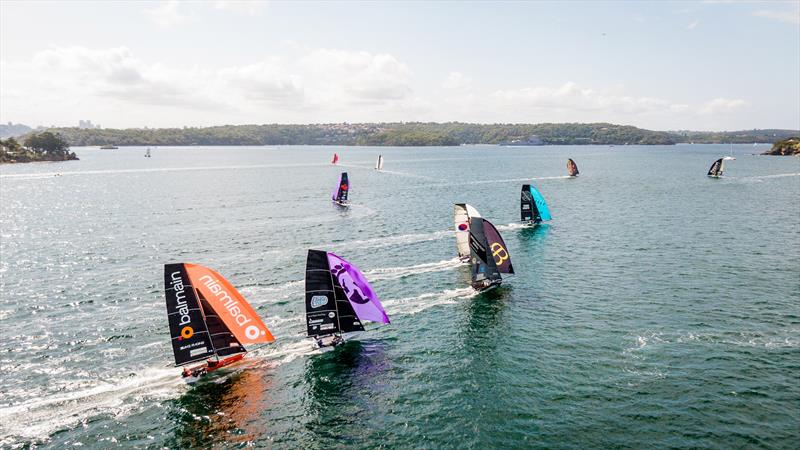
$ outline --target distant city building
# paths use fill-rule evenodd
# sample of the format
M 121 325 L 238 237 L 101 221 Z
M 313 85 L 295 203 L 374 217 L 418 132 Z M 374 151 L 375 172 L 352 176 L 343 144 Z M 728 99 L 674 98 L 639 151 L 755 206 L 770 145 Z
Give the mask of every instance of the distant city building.
M 100 129 L 100 124 L 96 125 L 92 124 L 91 120 L 79 120 L 79 123 L 78 128 L 83 129 Z

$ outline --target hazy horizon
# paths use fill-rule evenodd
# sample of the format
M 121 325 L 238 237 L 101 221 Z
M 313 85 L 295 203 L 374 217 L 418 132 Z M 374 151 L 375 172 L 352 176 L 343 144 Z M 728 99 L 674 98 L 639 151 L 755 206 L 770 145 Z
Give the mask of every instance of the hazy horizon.
M 171 128 L 233 125 L 410 122 L 527 123 L 611 123 L 661 131 L 726 131 L 800 128 L 800 2 L 718 2 L 712 1 L 640 3 L 609 2 L 465 3 L 309 3 L 220 1 L 210 2 L 36 2 L 2 1 L 0 10 L 0 121 L 33 126 L 77 126 L 79 120 L 89 120 L 106 128 Z

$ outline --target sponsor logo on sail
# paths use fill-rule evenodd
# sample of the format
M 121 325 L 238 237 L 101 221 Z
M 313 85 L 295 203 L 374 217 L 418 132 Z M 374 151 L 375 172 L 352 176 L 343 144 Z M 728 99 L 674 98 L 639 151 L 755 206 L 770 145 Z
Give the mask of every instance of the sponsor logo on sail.
M 199 280 L 213 293 L 216 295 L 218 301 L 222 306 L 234 319 L 237 325 L 243 327 L 252 321 L 239 306 L 239 302 L 233 299 L 230 295 L 219 283 L 219 281 L 208 275 L 203 275 Z M 255 325 L 251 324 L 244 328 L 245 336 L 249 339 L 254 340 L 267 333 Z
M 185 286 L 180 271 L 176 271 L 171 274 L 171 279 L 170 283 L 175 293 L 175 301 L 176 305 L 175 308 L 180 316 L 178 323 L 178 325 L 187 325 L 191 323 L 191 318 L 189 314 L 189 308 L 186 299 Z M 185 327 L 184 329 L 189 328 L 191 331 L 191 327 Z M 183 330 L 181 334 L 183 335 Z M 187 339 L 192 336 L 191 335 Z
M 327 304 L 328 302 L 328 298 L 327 296 L 319 295 L 314 295 L 316 296 L 312 296 L 310 303 L 311 308 L 318 308 Z
M 190 326 L 186 326 L 181 329 L 181 337 L 178 339 L 189 339 L 193 336 L 194 332 L 193 328 Z
M 500 265 L 509 258 L 509 256 L 505 248 L 500 244 L 494 241 L 491 245 L 492 254 L 494 258 L 497 265 Z

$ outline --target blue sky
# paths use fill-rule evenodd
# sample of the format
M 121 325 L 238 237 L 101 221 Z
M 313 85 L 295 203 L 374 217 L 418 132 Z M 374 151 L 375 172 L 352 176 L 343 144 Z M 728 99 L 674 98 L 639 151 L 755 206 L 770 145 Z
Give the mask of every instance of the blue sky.
M 403 121 L 540 122 L 611 122 L 657 129 L 727 130 L 757 128 L 800 128 L 800 1 L 778 2 L 469 2 L 320 2 L 168 1 L 136 2 L 18 2 L 0 1 L 0 120 L 37 125 L 76 125 L 81 118 L 110 127 L 206 126 L 223 124 Z

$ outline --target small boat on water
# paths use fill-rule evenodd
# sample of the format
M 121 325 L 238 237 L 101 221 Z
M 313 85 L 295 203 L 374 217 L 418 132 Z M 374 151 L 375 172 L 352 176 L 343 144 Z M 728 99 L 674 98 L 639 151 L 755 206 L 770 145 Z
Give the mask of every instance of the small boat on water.
M 148 147 L 144 156 L 148 158 L 152 157 L 151 156 L 151 149 Z
M 110 144 L 106 144 L 106 145 L 101 146 L 98 148 L 103 149 L 118 149 L 118 147 Z
M 725 156 L 727 157 L 720 158 L 713 162 L 707 174 L 709 177 L 716 178 L 720 178 L 723 174 L 725 169 L 724 165 L 725 161 L 734 160 L 736 158 L 732 156 Z
M 186 383 L 193 383 L 208 373 L 230 365 L 243 359 L 247 351 L 244 345 L 274 343 L 274 337 L 251 306 L 233 286 L 217 272 L 203 266 L 186 263 L 165 264 L 165 294 L 168 319 L 175 362 L 176 367 L 201 362 L 200 366 L 184 367 L 182 375 Z
M 502 281 L 501 273 L 514 274 L 512 263 L 507 247 L 495 226 L 485 218 L 475 217 L 470 220 L 469 240 L 471 271 L 471 286 L 476 290 L 481 291 L 498 286 Z
M 455 232 L 458 255 L 462 262 L 468 262 L 470 258 L 469 238 L 470 218 L 481 217 L 480 213 L 471 205 L 463 203 L 456 203 L 454 206 L 454 220 Z
M 380 171 L 384 170 L 383 169 L 384 164 L 384 160 L 382 155 L 379 155 L 377 160 L 376 163 L 375 170 Z
M 307 335 L 313 339 L 315 348 L 326 351 L 344 343 L 347 333 L 364 331 L 362 320 L 389 324 L 390 321 L 377 296 L 364 276 L 358 268 L 342 258 L 330 252 L 309 249 L 307 258 L 305 282 L 305 304 L 307 328 Z
M 524 184 L 521 189 L 521 198 L 520 209 L 522 222 L 534 226 L 544 221 L 548 221 L 552 219 L 549 209 L 541 193 L 532 185 Z
M 338 163 L 339 157 L 337 153 L 334 153 L 331 163 L 331 164 L 336 165 Z
M 577 166 L 575 162 L 570 158 L 567 162 L 567 169 L 570 177 L 576 177 L 579 173 L 578 167 Z
M 332 193 L 332 201 L 336 204 L 340 206 L 345 207 L 349 206 L 348 194 L 350 189 L 348 176 L 347 172 L 342 172 L 340 176 L 337 184 L 334 189 Z

